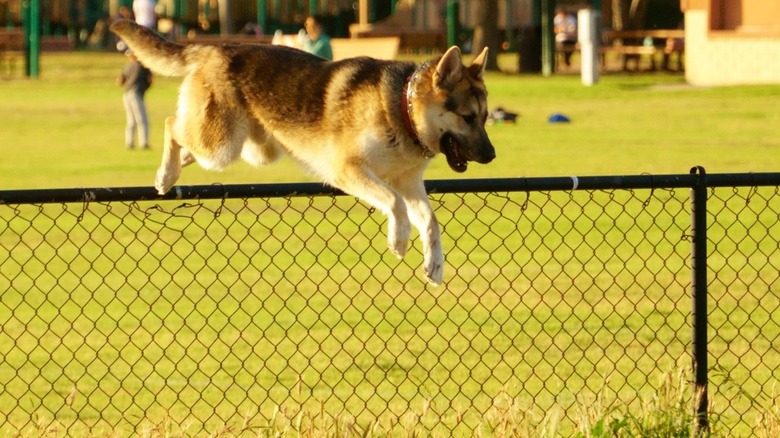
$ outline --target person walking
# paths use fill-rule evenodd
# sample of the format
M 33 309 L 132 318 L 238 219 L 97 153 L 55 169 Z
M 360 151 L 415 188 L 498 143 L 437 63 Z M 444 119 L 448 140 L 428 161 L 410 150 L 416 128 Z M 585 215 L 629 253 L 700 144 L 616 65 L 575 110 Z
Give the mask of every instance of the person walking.
M 145 93 L 152 84 L 152 72 L 142 65 L 131 51 L 127 49 L 125 53 L 129 60 L 125 65 L 121 74 L 117 80 L 117 84 L 123 87 L 123 101 L 126 114 L 125 139 L 125 145 L 127 149 L 135 148 L 136 131 L 141 149 L 149 149 L 149 123 L 144 98 Z

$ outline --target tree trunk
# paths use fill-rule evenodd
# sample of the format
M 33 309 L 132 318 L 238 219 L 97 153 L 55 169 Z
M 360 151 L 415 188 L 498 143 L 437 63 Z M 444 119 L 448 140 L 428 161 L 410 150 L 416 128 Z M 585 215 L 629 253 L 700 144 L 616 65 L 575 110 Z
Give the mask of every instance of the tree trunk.
M 498 0 L 485 0 L 477 2 L 477 15 L 479 19 L 474 29 L 472 53 L 477 56 L 485 46 L 489 48 L 489 54 L 486 63 L 486 70 L 493 71 L 498 71 L 497 56 L 499 52 L 498 29 Z
M 612 0 L 612 28 L 616 30 L 621 30 L 625 29 L 625 17 L 626 17 L 624 5 L 624 0 Z
M 235 33 L 235 27 L 233 15 L 233 0 L 219 0 L 219 11 L 220 31 L 221 35 L 230 35 Z
M 631 3 L 629 15 L 630 19 L 630 27 L 633 29 L 642 29 L 645 25 L 646 19 L 648 6 L 649 2 L 646 0 L 632 0 Z
M 649 3 L 649 0 L 612 0 L 612 29 L 619 30 L 640 29 L 644 27 Z

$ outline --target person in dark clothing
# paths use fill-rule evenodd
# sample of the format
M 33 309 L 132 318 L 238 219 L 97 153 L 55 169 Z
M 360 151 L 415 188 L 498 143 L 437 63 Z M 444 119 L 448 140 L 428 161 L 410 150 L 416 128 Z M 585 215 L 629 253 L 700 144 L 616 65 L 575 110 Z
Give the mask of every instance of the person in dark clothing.
M 121 74 L 117 80 L 118 85 L 124 87 L 123 100 L 126 114 L 125 145 L 127 149 L 133 149 L 135 145 L 135 136 L 137 131 L 139 143 L 142 149 L 149 149 L 149 123 L 144 98 L 145 93 L 152 83 L 152 72 L 141 64 L 130 50 L 125 52 L 128 57 L 128 61 L 125 65 Z

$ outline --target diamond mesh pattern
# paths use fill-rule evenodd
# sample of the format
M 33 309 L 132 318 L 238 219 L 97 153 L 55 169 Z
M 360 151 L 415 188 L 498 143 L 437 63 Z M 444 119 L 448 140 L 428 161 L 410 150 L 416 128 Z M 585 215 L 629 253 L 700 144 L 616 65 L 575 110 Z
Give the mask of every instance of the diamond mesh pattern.
M 324 420 L 348 417 L 365 426 L 377 420 L 402 426 L 411 417 L 434 435 L 472 435 L 498 400 L 508 396 L 538 413 L 561 408 L 563 430 L 572 430 L 578 401 L 607 387 L 617 403 L 641 408 L 641 399 L 662 385 L 657 376 L 690 360 L 690 203 L 688 189 L 435 194 L 431 198 L 442 228 L 446 259 L 445 286 L 433 289 L 421 281 L 419 240 L 401 262 L 387 251 L 383 215 L 346 196 L 68 204 L 0 205 L 0 428 L 20 432 L 52 427 L 71 435 L 111 432 L 138 434 L 167 421 L 194 435 L 269 423 L 280 409 L 293 419 L 300 411 Z M 772 188 L 712 189 L 709 201 L 710 347 L 715 408 L 735 435 L 748 435 L 755 411 L 767 400 L 767 389 L 778 381 L 780 329 L 780 195 Z

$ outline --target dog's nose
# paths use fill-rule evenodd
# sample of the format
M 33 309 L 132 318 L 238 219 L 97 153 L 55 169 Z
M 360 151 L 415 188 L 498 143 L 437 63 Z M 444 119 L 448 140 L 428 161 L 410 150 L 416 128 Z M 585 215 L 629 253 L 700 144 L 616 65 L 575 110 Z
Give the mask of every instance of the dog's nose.
M 495 150 L 492 146 L 492 145 L 484 150 L 483 150 L 481 163 L 484 164 L 490 163 L 492 160 L 496 158 L 496 155 Z

